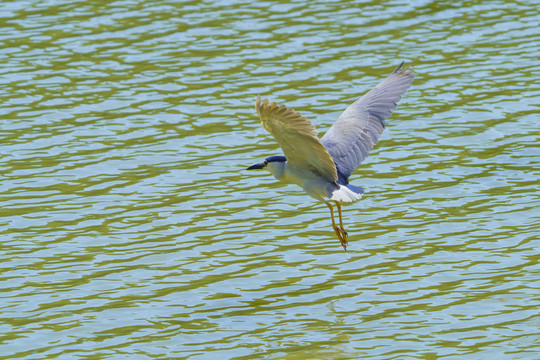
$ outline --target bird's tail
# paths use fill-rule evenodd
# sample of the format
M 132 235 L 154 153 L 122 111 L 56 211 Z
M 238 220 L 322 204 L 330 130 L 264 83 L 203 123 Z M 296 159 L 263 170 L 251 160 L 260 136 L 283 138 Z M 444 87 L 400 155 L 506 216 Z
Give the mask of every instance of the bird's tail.
M 328 196 L 333 200 L 344 202 L 352 202 L 361 199 L 364 190 L 360 187 L 350 184 L 346 185 L 339 185 L 339 189 L 333 190 Z

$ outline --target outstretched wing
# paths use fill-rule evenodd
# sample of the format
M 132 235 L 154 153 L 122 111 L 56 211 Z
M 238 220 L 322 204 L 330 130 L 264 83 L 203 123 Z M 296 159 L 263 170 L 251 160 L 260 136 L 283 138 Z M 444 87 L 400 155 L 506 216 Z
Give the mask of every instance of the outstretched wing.
M 260 96 L 257 96 L 256 107 L 257 112 L 260 117 L 263 127 L 274 137 L 281 147 L 286 158 L 290 165 L 317 171 L 329 181 L 336 182 L 338 178 L 336 167 L 332 158 L 319 139 L 314 125 L 307 119 L 291 108 L 281 105 L 281 106 L 274 102 L 270 103 L 268 99 L 261 101 Z
M 367 156 L 377 142 L 385 127 L 385 121 L 391 114 L 398 102 L 414 80 L 414 72 L 408 68 L 402 69 L 402 62 L 397 69 L 388 77 L 363 96 L 348 107 L 340 116 L 329 130 L 323 137 L 321 141 L 331 156 L 335 163 L 338 171 L 339 183 L 348 185 L 348 179 L 351 174 Z

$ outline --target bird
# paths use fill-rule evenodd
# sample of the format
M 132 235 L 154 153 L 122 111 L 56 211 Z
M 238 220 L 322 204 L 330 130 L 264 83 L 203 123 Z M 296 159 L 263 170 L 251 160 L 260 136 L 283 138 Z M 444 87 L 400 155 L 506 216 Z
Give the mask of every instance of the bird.
M 277 180 L 298 185 L 310 196 L 325 203 L 329 207 L 333 229 L 343 248 L 347 251 L 348 235 L 343 224 L 341 203 L 350 203 L 361 199 L 364 192 L 362 188 L 349 183 L 349 177 L 368 155 L 378 141 L 386 125 L 386 121 L 414 80 L 415 72 L 409 67 L 403 67 L 403 61 L 389 76 L 346 108 L 322 138 L 319 139 L 315 126 L 306 118 L 292 108 L 266 100 L 262 101 L 260 95 L 257 96 L 255 107 L 263 127 L 274 137 L 283 151 L 283 155 L 268 156 L 263 162 L 252 165 L 246 170 L 265 170 L 270 172 Z M 340 225 L 336 224 L 333 205 L 336 206 Z

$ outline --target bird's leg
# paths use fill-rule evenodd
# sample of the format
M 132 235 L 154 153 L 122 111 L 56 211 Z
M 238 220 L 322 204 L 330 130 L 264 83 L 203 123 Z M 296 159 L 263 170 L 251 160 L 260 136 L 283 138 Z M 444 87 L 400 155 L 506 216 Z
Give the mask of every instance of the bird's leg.
M 344 233 L 345 237 L 349 234 L 345 231 L 343 224 L 342 217 L 341 205 L 339 201 L 336 201 L 334 200 L 336 204 L 338 211 L 339 218 L 340 222 L 340 228 L 343 233 Z
M 346 248 L 348 243 L 346 239 L 347 233 L 343 231 L 338 227 L 336 225 L 334 220 L 334 216 L 332 204 L 326 201 L 325 200 L 325 204 L 329 207 L 331 215 L 332 225 L 335 232 L 341 244 L 346 251 Z

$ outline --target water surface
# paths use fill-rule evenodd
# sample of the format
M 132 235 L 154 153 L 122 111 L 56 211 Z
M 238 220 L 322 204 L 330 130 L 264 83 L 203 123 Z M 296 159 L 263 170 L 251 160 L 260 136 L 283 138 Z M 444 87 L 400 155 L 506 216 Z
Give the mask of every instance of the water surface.
M 477 359 L 481 358 L 534 359 L 540 350 L 539 184 L 540 169 L 538 7 L 532 1 L 482 2 L 349 2 L 111 1 L 106 4 L 31 0 L 1 3 L 0 54 L 1 143 L 0 220 L 1 248 L 0 359 L 255 359 Z M 281 151 L 256 118 L 254 103 L 257 94 L 288 105 L 305 115 L 324 133 L 345 107 L 391 72 L 402 60 L 414 66 L 418 77 L 390 119 L 380 142 L 350 180 L 367 191 L 363 200 L 344 208 L 344 221 L 350 236 L 350 251 L 344 252 L 331 228 L 328 209 L 291 185 L 280 185 L 269 175 L 243 171 L 246 167 Z

